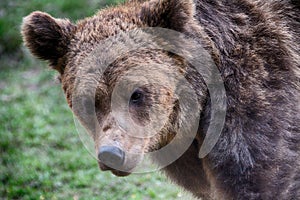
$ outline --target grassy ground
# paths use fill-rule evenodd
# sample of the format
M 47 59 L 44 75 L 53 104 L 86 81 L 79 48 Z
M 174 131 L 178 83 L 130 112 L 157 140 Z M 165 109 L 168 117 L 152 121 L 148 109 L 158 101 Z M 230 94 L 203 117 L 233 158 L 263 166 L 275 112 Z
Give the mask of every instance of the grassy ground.
M 42 10 L 60 17 L 69 17 L 74 20 L 90 15 L 105 4 L 116 3 L 112 1 L 108 2 L 92 0 L 87 1 L 67 0 L 43 0 L 13 1 L 1 0 L 0 5 L 0 139 L 0 199 L 103 199 L 107 200 L 140 199 L 188 199 L 177 187 L 168 183 L 162 174 L 156 173 L 134 175 L 124 178 L 118 178 L 108 173 L 100 172 L 96 162 L 82 145 L 75 128 L 72 114 L 65 101 L 59 84 L 54 79 L 55 73 L 46 69 L 46 64 L 35 60 L 21 46 L 21 39 L 19 33 L 19 27 L 22 17 L 34 10 Z

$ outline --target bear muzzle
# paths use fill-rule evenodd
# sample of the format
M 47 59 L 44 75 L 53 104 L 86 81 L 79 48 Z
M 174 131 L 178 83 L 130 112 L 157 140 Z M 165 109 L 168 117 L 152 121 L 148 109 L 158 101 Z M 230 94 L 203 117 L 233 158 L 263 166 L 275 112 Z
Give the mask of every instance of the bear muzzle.
M 124 164 L 125 158 L 125 152 L 121 149 L 119 147 L 113 146 L 103 146 L 99 148 L 98 158 L 99 162 L 99 166 L 102 171 L 106 171 L 110 170 L 114 175 L 119 176 L 126 176 L 130 174 L 130 172 L 126 172 Z

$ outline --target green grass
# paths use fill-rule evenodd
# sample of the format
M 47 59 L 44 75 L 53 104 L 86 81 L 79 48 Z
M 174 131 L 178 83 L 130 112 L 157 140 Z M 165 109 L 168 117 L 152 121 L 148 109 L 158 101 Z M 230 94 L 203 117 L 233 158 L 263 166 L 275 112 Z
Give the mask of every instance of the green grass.
M 0 118 L 0 199 L 94 199 L 117 200 L 129 199 L 133 200 L 162 199 L 188 199 L 181 193 L 179 188 L 167 182 L 166 178 L 158 172 L 131 176 L 123 178 L 118 178 L 107 172 L 100 172 L 97 163 L 84 147 L 78 136 L 74 123 L 72 113 L 68 107 L 59 84 L 55 80 L 55 72 L 48 70 L 46 64 L 33 59 L 21 46 L 21 40 L 19 32 L 19 26 L 23 17 L 34 10 L 41 10 L 52 14 L 58 17 L 68 17 L 74 20 L 91 15 L 99 8 L 105 4 L 101 1 L 92 0 L 88 1 L 64 0 L 51 0 L 40 1 L 36 0 L 20 1 L 11 1 L 3 0 L 0 5 Z M 105 3 L 115 3 L 113 0 Z

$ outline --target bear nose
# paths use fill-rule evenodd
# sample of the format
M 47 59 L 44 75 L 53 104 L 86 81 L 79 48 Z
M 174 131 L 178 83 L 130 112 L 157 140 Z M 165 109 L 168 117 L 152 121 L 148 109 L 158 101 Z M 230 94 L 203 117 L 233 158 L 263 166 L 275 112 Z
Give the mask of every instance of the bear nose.
M 99 151 L 98 158 L 103 164 L 111 168 L 117 168 L 122 166 L 124 162 L 125 158 L 125 154 L 124 151 L 117 147 L 113 146 L 102 146 L 104 147 L 100 147 Z

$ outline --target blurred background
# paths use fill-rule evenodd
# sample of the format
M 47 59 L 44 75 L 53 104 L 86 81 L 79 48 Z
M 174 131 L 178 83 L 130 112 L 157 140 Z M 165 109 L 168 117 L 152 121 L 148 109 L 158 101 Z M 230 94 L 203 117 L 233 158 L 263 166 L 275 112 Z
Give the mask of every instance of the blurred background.
M 20 25 L 23 17 L 36 10 L 47 12 L 56 17 L 63 18 L 69 18 L 74 22 L 79 19 L 92 15 L 99 9 L 113 4 L 120 3 L 120 0 L 32 0 L 19 1 L 15 0 L 0 0 L 0 7 L 0 182 L 0 199 L 103 199 L 107 200 L 116 199 L 133 199 L 185 199 L 190 198 L 176 186 L 169 183 L 164 176 L 158 172 L 140 175 L 133 175 L 123 178 L 118 178 L 108 173 L 100 172 L 96 160 L 92 158 L 79 139 L 74 123 L 72 113 L 68 107 L 59 84 L 55 79 L 56 73 L 47 68 L 47 63 L 35 60 L 23 46 L 20 34 Z

